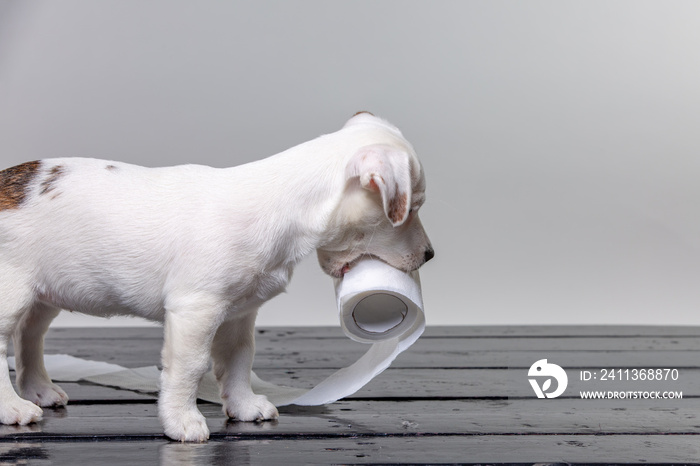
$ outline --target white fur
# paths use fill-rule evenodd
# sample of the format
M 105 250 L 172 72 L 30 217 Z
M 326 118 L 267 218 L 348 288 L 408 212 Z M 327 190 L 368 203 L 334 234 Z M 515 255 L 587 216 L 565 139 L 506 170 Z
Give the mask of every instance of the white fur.
M 361 255 L 371 254 L 404 271 L 416 269 L 432 256 L 432 248 L 416 214 L 424 198 L 424 178 L 413 149 L 394 126 L 365 112 L 352 118 L 342 129 L 260 161 L 228 169 L 191 165 L 164 168 L 149 168 L 91 159 L 52 159 L 41 161 L 40 172 L 27 188 L 26 199 L 18 207 L 0 211 L 0 423 L 25 424 L 41 420 L 41 408 L 16 396 L 9 380 L 6 359 L 7 342 L 13 331 L 17 357 L 17 384 L 23 397 L 41 406 L 65 405 L 67 395 L 49 380 L 42 359 L 44 333 L 60 308 L 98 316 L 135 315 L 164 323 L 163 370 L 158 411 L 167 436 L 180 441 L 205 441 L 209 435 L 205 420 L 196 407 L 196 388 L 212 357 L 227 416 L 245 421 L 275 419 L 278 411 L 263 397 L 251 393 L 249 379 L 254 353 L 254 323 L 259 305 L 284 290 L 296 262 L 316 249 L 322 268 L 332 276 L 342 276 Z M 403 205 L 391 199 L 404 193 L 409 203 L 389 220 L 389 208 Z M 52 169 L 56 175 L 49 191 L 41 182 L 49 179 Z

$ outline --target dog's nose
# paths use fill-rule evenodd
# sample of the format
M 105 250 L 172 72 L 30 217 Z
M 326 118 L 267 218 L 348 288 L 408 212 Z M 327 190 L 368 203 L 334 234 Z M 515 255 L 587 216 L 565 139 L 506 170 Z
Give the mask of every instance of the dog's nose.
M 425 251 L 425 262 L 429 262 L 433 257 L 434 259 L 435 253 L 433 248 L 430 248 Z

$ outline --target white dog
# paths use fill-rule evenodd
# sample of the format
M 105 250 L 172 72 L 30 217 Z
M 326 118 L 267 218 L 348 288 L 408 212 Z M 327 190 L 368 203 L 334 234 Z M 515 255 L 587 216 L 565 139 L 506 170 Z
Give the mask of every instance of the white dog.
M 254 354 L 254 323 L 259 306 L 284 290 L 296 262 L 315 249 L 324 272 L 341 278 L 361 256 L 371 255 L 407 272 L 418 268 L 435 254 L 416 214 L 424 199 L 425 182 L 422 169 L 413 149 L 395 126 L 364 111 L 351 118 L 341 130 L 318 138 L 261 161 L 227 169 L 190 165 L 167 168 L 149 168 L 91 159 L 51 159 L 26 163 L 0 172 L 0 423 L 25 425 L 42 419 L 42 407 L 65 405 L 68 398 L 62 389 L 51 382 L 43 363 L 43 337 L 52 319 L 63 309 L 98 316 L 133 315 L 165 323 L 159 413 L 167 437 L 182 441 L 205 441 L 210 434 L 196 403 L 197 387 L 212 358 L 226 416 L 243 421 L 276 419 L 279 412 L 265 397 L 253 394 L 249 380 Z M 22 399 L 13 391 L 6 360 L 9 337 L 14 337 L 17 383 Z

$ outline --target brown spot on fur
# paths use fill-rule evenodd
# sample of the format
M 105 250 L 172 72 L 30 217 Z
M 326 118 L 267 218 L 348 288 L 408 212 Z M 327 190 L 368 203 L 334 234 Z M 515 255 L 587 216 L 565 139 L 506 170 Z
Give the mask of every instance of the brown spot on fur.
M 105 166 L 106 170 L 112 171 L 117 169 L 118 168 L 114 165 L 110 164 L 110 165 Z
M 28 190 L 30 184 L 37 174 L 41 165 L 41 161 L 32 161 L 0 171 L 0 211 L 17 208 L 25 201 Z
M 388 208 L 388 216 L 390 220 L 394 223 L 399 222 L 403 218 L 407 211 L 408 207 L 408 197 L 407 193 L 399 193 L 397 184 L 397 189 L 395 197 L 390 200 Z
M 361 110 L 354 114 L 353 117 L 358 116 L 356 115 L 364 114 L 364 113 L 368 114 L 372 116 L 374 116 L 375 115 L 368 111 Z
M 42 181 L 40 194 L 47 194 L 55 189 L 55 185 L 58 179 L 63 175 L 65 170 L 63 166 L 58 165 L 53 167 L 50 171 L 47 178 Z

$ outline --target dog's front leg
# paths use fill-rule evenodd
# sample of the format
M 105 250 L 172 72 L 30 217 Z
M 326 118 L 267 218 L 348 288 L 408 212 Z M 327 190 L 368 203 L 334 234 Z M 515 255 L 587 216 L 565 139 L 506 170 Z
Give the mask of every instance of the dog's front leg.
M 220 301 L 214 297 L 193 294 L 175 299 L 169 299 L 166 310 L 162 358 L 163 370 L 161 376 L 159 403 L 159 416 L 167 437 L 184 442 L 203 442 L 209 438 L 209 431 L 204 417 L 197 408 L 197 392 L 200 381 L 208 368 L 213 337 L 226 309 Z
M 214 363 L 214 371 L 220 386 L 223 405 L 223 412 L 230 418 L 241 421 L 259 421 L 277 419 L 279 415 L 275 406 L 267 400 L 266 396 L 253 394 L 250 383 L 250 377 L 255 351 L 255 321 L 258 310 L 250 310 L 239 316 L 225 322 L 218 329 L 212 345 L 212 356 Z

